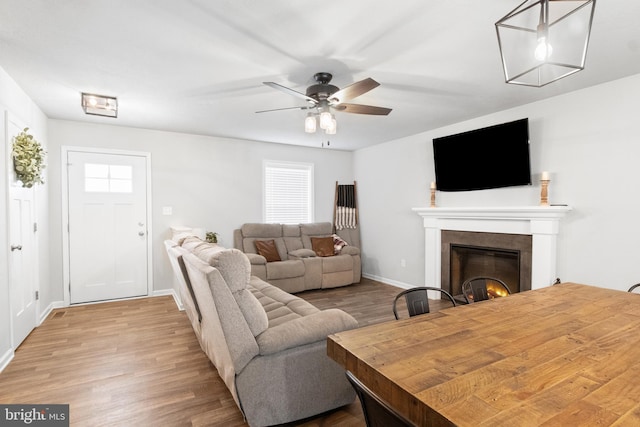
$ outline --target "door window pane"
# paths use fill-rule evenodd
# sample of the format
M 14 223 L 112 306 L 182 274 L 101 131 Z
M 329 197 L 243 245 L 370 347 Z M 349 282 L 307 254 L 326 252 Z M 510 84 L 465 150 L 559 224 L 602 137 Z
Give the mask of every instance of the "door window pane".
M 116 165 L 94 164 L 87 163 L 85 166 L 85 192 L 92 192 L 130 193 L 133 191 L 132 182 L 132 166 L 126 165 Z

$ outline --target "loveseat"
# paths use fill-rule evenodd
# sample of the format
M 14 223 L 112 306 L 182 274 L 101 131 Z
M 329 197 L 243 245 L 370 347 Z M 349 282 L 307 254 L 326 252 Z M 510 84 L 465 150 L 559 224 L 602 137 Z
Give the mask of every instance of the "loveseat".
M 357 229 L 343 229 L 334 234 L 332 224 L 328 222 L 305 224 L 272 224 L 250 223 L 242 225 L 240 229 L 234 230 L 234 247 L 245 253 L 250 261 L 252 274 L 290 293 L 313 289 L 338 287 L 360 282 L 361 274 L 360 237 Z M 327 249 L 330 244 L 331 250 Z
M 165 245 L 179 284 L 183 305 L 203 350 L 217 369 L 250 426 L 264 426 L 287 423 L 315 415 L 353 402 L 355 395 L 345 376 L 344 370 L 326 355 L 326 339 L 328 335 L 357 327 L 357 321 L 345 312 L 335 309 L 321 311 L 309 303 L 251 275 L 251 267 L 247 256 L 237 249 L 226 249 L 218 245 L 206 243 L 196 237 L 190 237 L 179 243 L 168 239 Z

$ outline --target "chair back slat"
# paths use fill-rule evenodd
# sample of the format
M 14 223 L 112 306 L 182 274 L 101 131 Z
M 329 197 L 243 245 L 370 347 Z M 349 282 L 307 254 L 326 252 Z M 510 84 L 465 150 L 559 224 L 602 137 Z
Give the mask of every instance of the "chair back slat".
M 509 295 L 511 292 L 506 283 L 499 279 L 491 277 L 474 277 L 465 281 L 462 286 L 462 292 L 466 302 L 469 303 L 484 301 L 498 297 Z M 491 292 L 489 289 L 489 283 L 491 286 Z
M 392 306 L 394 315 L 396 319 L 400 318 L 397 311 L 397 301 L 403 297 L 405 298 L 409 318 L 417 315 L 429 313 L 430 312 L 428 296 L 428 291 L 435 291 L 439 292 L 451 302 L 454 307 L 456 306 L 455 300 L 451 294 L 441 288 L 431 287 L 415 287 L 403 291 L 396 295 Z
M 429 306 L 427 294 L 427 290 L 422 290 L 414 292 L 406 293 L 405 298 L 409 315 L 410 317 L 422 314 L 429 313 Z

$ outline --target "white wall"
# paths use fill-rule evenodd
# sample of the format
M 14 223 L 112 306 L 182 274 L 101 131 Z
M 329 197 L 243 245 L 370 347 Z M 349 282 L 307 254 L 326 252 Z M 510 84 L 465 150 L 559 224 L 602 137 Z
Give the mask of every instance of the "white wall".
M 10 156 L 12 135 L 6 135 L 5 124 L 5 113 L 9 113 L 17 120 L 30 128 L 30 133 L 47 149 L 47 120 L 45 115 L 2 68 L 0 68 L 0 200 L 2 200 L 0 211 L 0 242 L 4 242 L 0 247 L 0 367 L 7 361 L 5 357 L 12 352 L 11 343 L 11 325 L 8 264 L 9 256 L 9 242 L 7 210 L 9 169 L 12 165 L 12 160 Z M 38 279 L 40 284 L 41 298 L 39 304 L 41 310 L 46 309 L 51 300 L 48 293 L 48 282 L 49 270 L 48 255 L 47 186 L 36 186 L 36 206 L 39 231 L 36 235 L 39 255 L 39 262 Z M 45 169 L 45 182 L 48 180 Z
M 456 193 L 437 192 L 437 204 L 441 206 L 530 206 L 539 204 L 539 174 L 544 170 L 551 172 L 550 203 L 569 204 L 575 209 L 562 221 L 558 241 L 558 276 L 564 281 L 572 281 L 623 290 L 640 281 L 640 271 L 637 266 L 640 259 L 640 198 L 637 193 L 640 182 L 640 74 L 627 78 L 446 127 L 357 151 L 354 157 L 355 174 L 358 185 L 364 255 L 363 274 L 403 285 L 424 285 L 424 231 L 421 219 L 411 211 L 411 207 L 427 207 L 429 202 L 429 183 L 434 180 L 432 142 L 433 138 L 527 117 L 530 123 L 530 140 L 534 186 Z M 406 267 L 401 267 L 401 259 L 406 260 Z
M 262 222 L 262 163 L 264 159 L 313 163 L 315 186 L 315 221 L 332 221 L 335 186 L 335 182 L 353 182 L 352 153 L 327 149 L 306 148 L 241 140 L 208 137 L 159 131 L 55 120 L 49 121 L 49 143 L 51 155 L 49 170 L 51 186 L 51 223 L 54 230 L 51 243 L 52 284 L 57 299 L 63 300 L 61 248 L 62 244 L 60 153 L 62 146 L 93 147 L 151 152 L 153 213 L 152 225 L 154 290 L 170 289 L 174 282 L 162 241 L 170 236 L 169 227 L 181 225 L 219 232 L 219 243 L 226 247 L 233 247 L 233 230 L 247 222 Z M 162 207 L 172 207 L 173 216 L 162 215 Z M 114 119 L 104 119 L 106 123 Z

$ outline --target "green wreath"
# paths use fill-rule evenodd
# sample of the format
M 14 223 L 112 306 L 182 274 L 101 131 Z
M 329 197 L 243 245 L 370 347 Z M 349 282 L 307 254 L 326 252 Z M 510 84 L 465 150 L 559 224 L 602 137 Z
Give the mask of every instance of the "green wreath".
M 37 184 L 45 184 L 41 175 L 43 170 L 46 166 L 44 162 L 45 160 L 46 152 L 38 141 L 34 139 L 32 135 L 28 134 L 28 128 L 25 128 L 22 132 L 13 138 L 12 154 L 14 167 L 17 177 L 22 183 L 23 187 L 30 188 Z

